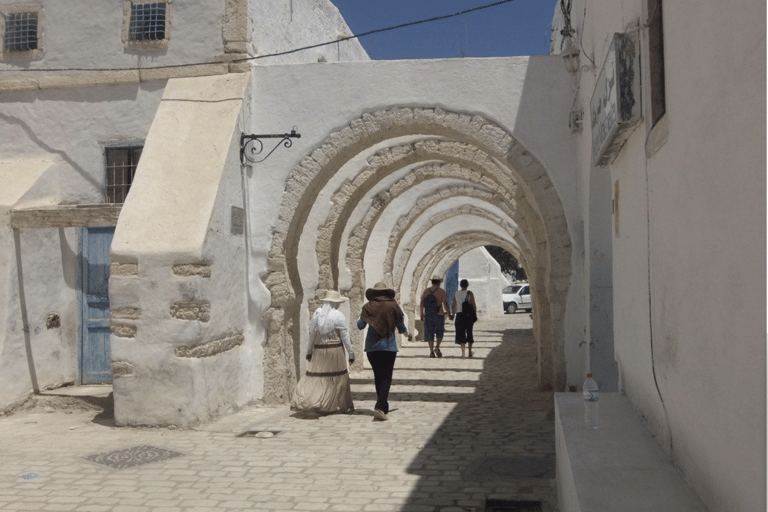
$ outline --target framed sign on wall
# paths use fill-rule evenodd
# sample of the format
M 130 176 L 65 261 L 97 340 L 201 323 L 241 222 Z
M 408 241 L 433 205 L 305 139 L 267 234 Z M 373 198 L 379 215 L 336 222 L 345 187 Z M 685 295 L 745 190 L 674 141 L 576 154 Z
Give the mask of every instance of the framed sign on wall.
M 636 33 L 616 33 L 602 67 L 590 103 L 590 109 L 592 128 L 592 157 L 593 165 L 604 166 L 612 163 L 620 151 L 623 145 L 642 117 L 641 108 L 639 54 Z

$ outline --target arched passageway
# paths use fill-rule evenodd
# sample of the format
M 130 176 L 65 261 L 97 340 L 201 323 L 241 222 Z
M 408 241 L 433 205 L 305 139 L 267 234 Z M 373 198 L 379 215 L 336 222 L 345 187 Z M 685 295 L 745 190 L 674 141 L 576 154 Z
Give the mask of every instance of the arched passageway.
M 564 303 L 571 273 L 570 246 L 562 204 L 543 165 L 504 129 L 481 116 L 448 111 L 438 108 L 394 108 L 364 114 L 330 136 L 292 171 L 287 182 L 269 254 L 268 273 L 262 278 L 271 293 L 271 306 L 266 314 L 267 340 L 264 362 L 265 402 L 285 402 L 295 382 L 300 360 L 296 356 L 301 344 L 302 319 L 327 289 L 339 289 L 349 296 L 353 313 L 362 305 L 365 288 L 382 279 L 393 286 L 411 310 L 428 273 L 443 268 L 464 252 L 484 244 L 503 246 L 525 263 L 535 293 L 535 331 L 540 354 L 539 383 L 543 389 L 563 388 L 566 370 L 562 356 Z

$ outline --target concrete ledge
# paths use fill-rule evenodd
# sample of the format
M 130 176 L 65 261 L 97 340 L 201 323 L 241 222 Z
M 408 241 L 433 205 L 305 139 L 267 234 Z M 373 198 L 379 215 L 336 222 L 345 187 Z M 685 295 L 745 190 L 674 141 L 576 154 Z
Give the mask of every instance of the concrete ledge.
M 39 85 L 37 80 L 33 79 L 18 78 L 16 79 L 8 79 L 0 80 L 0 94 L 5 93 L 25 92 L 39 89 Z
M 150 81 L 165 80 L 174 78 L 195 77 L 201 76 L 222 75 L 228 73 L 228 68 L 227 64 L 211 63 L 213 64 L 186 66 L 155 68 L 148 68 L 139 70 L 140 82 Z
M 625 396 L 615 392 L 600 395 L 599 427 L 596 431 L 585 428 L 583 420 L 583 405 L 580 393 L 555 393 L 556 455 L 559 512 L 702 512 L 708 510 L 697 496 L 648 430 Z
M 10 213 L 12 228 L 56 228 L 79 227 L 104 227 L 115 226 L 123 204 L 104 204 L 92 204 L 62 205 L 47 207 L 23 209 L 13 209 Z
M 63 89 L 80 87 L 123 84 L 132 83 L 136 84 L 140 82 L 140 75 L 139 70 L 127 70 L 123 71 L 90 71 L 71 74 L 58 74 L 44 75 L 37 77 L 38 84 L 40 89 Z
M 0 94 L 52 89 L 63 89 L 109 85 L 136 84 L 141 82 L 167 80 L 175 78 L 209 76 L 242 73 L 247 73 L 251 71 L 250 60 L 238 63 L 214 62 L 206 64 L 183 66 L 173 66 L 138 69 L 130 69 L 110 71 L 86 71 L 68 74 L 57 73 L 37 75 L 33 78 L 17 75 L 0 78 Z

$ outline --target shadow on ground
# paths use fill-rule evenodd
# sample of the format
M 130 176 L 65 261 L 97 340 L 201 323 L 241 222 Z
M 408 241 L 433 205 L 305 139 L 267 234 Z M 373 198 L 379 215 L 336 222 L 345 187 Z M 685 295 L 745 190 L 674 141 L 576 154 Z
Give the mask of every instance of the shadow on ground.
M 432 506 L 434 510 L 521 512 L 552 512 L 556 509 L 554 419 L 553 392 L 539 391 L 536 360 L 536 347 L 530 329 L 509 329 L 502 331 L 476 330 L 476 346 L 494 347 L 485 355 L 479 381 L 449 381 L 452 387 L 475 386 L 474 393 L 411 393 L 408 398 L 399 397 L 396 390 L 390 397 L 394 401 L 409 399 L 414 400 L 455 402 L 456 406 L 408 466 L 408 472 L 419 476 L 420 480 L 408 500 L 409 506 Z M 446 385 L 442 380 L 417 380 L 418 385 L 435 386 Z M 408 379 L 399 379 L 396 372 L 392 390 L 404 384 L 414 384 Z M 452 335 L 446 334 L 446 339 L 453 339 Z
M 95 413 L 93 421 L 100 424 L 114 425 L 114 402 L 112 393 L 88 394 L 78 393 L 74 394 L 67 391 L 81 389 L 80 387 L 68 386 L 51 391 L 45 391 L 31 396 L 22 403 L 10 410 L 6 411 L 4 415 L 10 415 L 32 411 L 37 411 L 53 413 L 59 411 L 66 413 L 83 412 L 91 412 Z

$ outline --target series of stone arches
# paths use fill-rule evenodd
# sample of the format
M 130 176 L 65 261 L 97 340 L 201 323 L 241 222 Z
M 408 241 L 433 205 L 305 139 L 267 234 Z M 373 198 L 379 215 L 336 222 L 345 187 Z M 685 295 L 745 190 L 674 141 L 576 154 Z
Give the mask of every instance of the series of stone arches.
M 270 250 L 268 272 L 263 279 L 273 298 L 265 317 L 267 336 L 264 364 L 264 401 L 285 403 L 296 380 L 301 320 L 327 289 L 339 289 L 341 270 L 351 276 L 351 285 L 340 290 L 350 298 L 351 311 L 356 312 L 363 305 L 365 289 L 380 279 L 393 286 L 412 320 L 417 303 L 416 298 L 431 272 L 444 272 L 459 255 L 482 245 L 501 245 L 525 264 L 534 293 L 535 333 L 540 353 L 540 383 L 543 388 L 563 388 L 566 368 L 562 357 L 564 299 L 570 282 L 570 243 L 562 204 L 543 166 L 506 130 L 483 117 L 433 108 L 394 108 L 367 113 L 331 135 L 289 174 Z M 313 204 L 340 172 L 344 178 L 335 190 L 325 192 L 330 198 L 327 214 L 314 233 L 304 232 Z M 316 267 L 299 265 L 299 247 L 302 237 L 314 238 Z M 366 262 L 373 250 L 385 253 L 383 266 L 366 270 Z M 302 272 L 316 272 L 316 290 L 303 290 Z M 373 230 L 386 231 L 386 247 L 371 247 Z M 397 203 L 402 216 L 385 222 L 383 213 Z M 454 233 L 444 227 L 456 219 L 470 228 Z M 356 157 L 371 154 L 357 170 L 350 164 Z M 459 200 L 468 204 L 440 211 L 440 207 Z M 483 223 L 491 224 L 493 229 L 470 229 Z M 402 204 L 406 197 L 415 197 L 406 208 Z M 365 211 L 353 220 L 362 205 Z M 417 248 L 432 243 L 428 250 Z
M 518 231 L 512 224 L 490 211 L 474 206 L 466 205 L 454 210 L 446 211 L 429 218 L 427 222 L 419 229 L 413 235 L 397 260 L 396 271 L 394 272 L 392 281 L 397 289 L 403 284 L 404 273 L 403 269 L 407 267 L 411 256 L 414 252 L 417 245 L 430 230 L 441 222 L 445 222 L 457 216 L 469 216 L 488 219 L 497 224 L 501 230 L 505 231 L 511 240 L 515 240 L 515 244 L 518 249 L 514 252 L 520 254 L 519 243 L 517 243 Z

